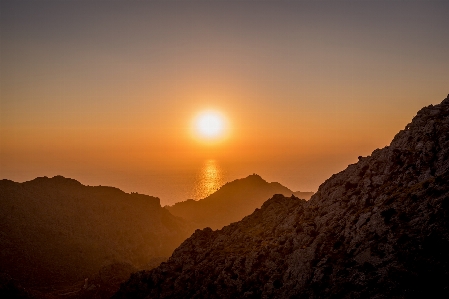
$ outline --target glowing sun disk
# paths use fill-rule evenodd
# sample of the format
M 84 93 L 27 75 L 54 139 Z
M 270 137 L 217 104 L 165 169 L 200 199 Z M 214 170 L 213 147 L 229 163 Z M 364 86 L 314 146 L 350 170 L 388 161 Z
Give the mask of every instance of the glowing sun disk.
M 197 132 L 200 136 L 204 138 L 211 139 L 220 137 L 223 133 L 224 129 L 224 122 L 223 118 L 220 114 L 215 112 L 208 111 L 200 114 L 197 118 L 195 122 L 195 128 Z

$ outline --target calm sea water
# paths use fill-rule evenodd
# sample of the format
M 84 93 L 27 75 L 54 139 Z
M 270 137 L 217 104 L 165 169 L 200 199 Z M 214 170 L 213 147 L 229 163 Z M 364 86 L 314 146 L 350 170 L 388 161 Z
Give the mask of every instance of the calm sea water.
M 196 200 L 204 198 L 208 196 L 218 190 L 226 181 L 226 172 L 222 169 L 217 161 L 212 159 L 210 160 L 206 160 L 204 164 L 196 175 L 194 184 L 193 184 L 191 193 L 189 197 Z
M 332 164 L 332 160 L 311 161 L 307 163 L 292 161 L 281 162 L 277 161 L 248 161 L 228 162 L 217 159 L 206 159 L 199 161 L 187 161 L 183 164 L 159 165 L 152 163 L 143 165 L 139 171 L 132 167 L 121 169 L 93 169 L 88 167 L 73 171 L 62 169 L 43 172 L 37 168 L 34 172 L 29 170 L 4 173 L 0 170 L 0 177 L 20 182 L 31 180 L 44 175 L 49 177 L 60 175 L 78 180 L 85 185 L 97 186 L 99 185 L 116 187 L 126 192 L 134 192 L 159 197 L 162 206 L 175 204 L 177 202 L 193 199 L 198 200 L 206 197 L 214 192 L 227 182 L 246 177 L 254 173 L 258 174 L 268 182 L 278 182 L 294 191 L 316 191 L 319 185 L 332 174 L 342 170 L 347 166 L 345 161 Z
M 190 169 L 179 171 L 173 171 L 170 173 L 159 173 L 155 175 L 151 175 L 144 183 L 145 187 L 142 193 L 160 197 L 162 205 L 171 205 L 177 202 L 189 199 L 199 200 L 208 196 L 216 191 L 227 182 L 239 178 L 239 171 L 232 172 L 226 171 L 224 167 L 216 160 L 212 159 L 204 160 L 196 169 Z
M 221 186 L 228 182 L 245 177 L 254 173 L 261 175 L 263 179 L 269 182 L 276 181 L 289 188 L 293 191 L 316 191 L 315 188 L 311 188 L 303 183 L 308 182 L 310 171 L 299 171 L 297 166 L 288 167 L 284 165 L 253 164 L 248 164 L 240 163 L 236 164 L 224 163 L 215 159 L 207 159 L 195 165 L 179 169 L 177 168 L 167 171 L 157 171 L 136 176 L 131 180 L 128 175 L 128 182 L 117 182 L 114 186 L 122 186 L 121 189 L 128 192 L 135 191 L 141 193 L 159 197 L 161 200 L 161 205 L 171 205 L 177 202 L 189 199 L 198 200 L 204 198 L 218 190 Z
M 334 173 L 343 170 L 347 165 L 345 161 L 332 164 L 332 160 L 314 161 L 309 163 L 289 161 L 283 163 L 276 161 L 266 161 L 262 163 L 255 161 L 242 161 L 230 163 L 216 159 L 206 159 L 201 161 L 191 162 L 185 165 L 174 165 L 150 168 L 154 165 L 148 165 L 148 170 L 137 172 L 133 169 L 119 173 L 115 172 L 93 174 L 89 177 L 79 174 L 68 174 L 69 177 L 78 178 L 85 176 L 80 182 L 90 185 L 104 185 L 117 187 L 126 192 L 136 192 L 153 196 L 159 197 L 162 206 L 169 205 L 189 199 L 199 200 L 213 193 L 223 185 L 228 182 L 246 177 L 255 172 L 268 182 L 278 182 L 285 186 L 293 191 L 310 191 L 315 192 L 320 184 Z
M 133 170 L 126 171 L 119 174 L 115 173 L 93 175 L 85 180 L 81 180 L 82 183 L 90 185 L 104 185 L 117 187 L 126 192 L 136 192 L 153 196 L 159 197 L 163 206 L 190 199 L 198 200 L 204 198 L 218 190 L 221 186 L 228 182 L 245 177 L 253 173 L 247 170 L 248 167 L 235 166 L 223 163 L 215 159 L 205 159 L 205 160 L 183 165 L 158 166 L 148 170 L 137 172 Z M 80 177 L 76 175 L 71 175 L 74 177 Z

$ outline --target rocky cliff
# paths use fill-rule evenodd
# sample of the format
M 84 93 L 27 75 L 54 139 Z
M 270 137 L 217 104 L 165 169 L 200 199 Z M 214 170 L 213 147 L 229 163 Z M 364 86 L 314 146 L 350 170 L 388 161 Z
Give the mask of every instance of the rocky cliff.
M 264 203 L 262 207 L 249 216 L 218 231 L 213 231 L 209 228 L 198 230 L 178 247 L 167 262 L 152 270 L 135 273 L 114 298 L 347 298 L 449 298 L 449 96 L 440 105 L 424 107 L 405 128 L 396 135 L 389 146 L 375 150 L 369 157 L 359 157 L 359 161 L 325 181 L 310 201 L 277 195 Z

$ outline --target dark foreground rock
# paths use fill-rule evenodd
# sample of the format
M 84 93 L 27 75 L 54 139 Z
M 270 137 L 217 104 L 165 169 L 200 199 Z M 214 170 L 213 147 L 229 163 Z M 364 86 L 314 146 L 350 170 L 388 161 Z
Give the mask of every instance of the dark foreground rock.
M 128 194 L 116 188 L 100 186 L 85 186 L 75 180 L 57 176 L 52 178 L 41 177 L 24 183 L 19 183 L 8 180 L 0 180 L 0 273 L 8 274 L 25 288 L 37 288 L 71 284 L 92 276 L 105 266 L 118 263 L 128 263 L 139 269 L 146 269 L 146 265 L 156 257 L 169 256 L 177 246 L 192 233 L 185 221 L 172 215 L 165 209 L 160 206 L 159 198 L 134 193 Z
M 376 150 L 368 157 L 359 157 L 359 162 L 326 180 L 309 202 L 277 194 L 251 215 L 218 231 L 213 231 L 209 228 L 198 230 L 178 248 L 167 262 L 152 270 L 135 273 L 113 298 L 121 298 L 449 298 L 449 97 L 439 105 L 424 107 L 407 127 L 396 135 L 390 146 Z

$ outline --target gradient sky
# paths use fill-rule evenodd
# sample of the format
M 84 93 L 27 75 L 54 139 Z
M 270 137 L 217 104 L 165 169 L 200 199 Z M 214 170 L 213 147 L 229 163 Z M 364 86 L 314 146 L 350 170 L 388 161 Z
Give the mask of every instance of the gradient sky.
M 208 160 L 214 159 L 230 172 L 233 179 L 255 172 L 270 181 L 277 181 L 294 190 L 313 191 L 330 175 L 357 161 L 357 157 L 387 145 L 399 130 L 403 129 L 421 107 L 441 102 L 449 92 L 449 1 L 328 1 L 311 2 L 209 1 L 182 2 L 74 1 L 2 1 L 0 9 L 0 177 L 20 181 L 59 174 L 77 179 L 86 184 L 114 185 L 124 190 L 159 195 L 146 182 L 166 173 L 190 173 Z M 227 116 L 230 134 L 221 142 L 210 146 L 191 137 L 192 118 L 203 109 L 215 109 Z

